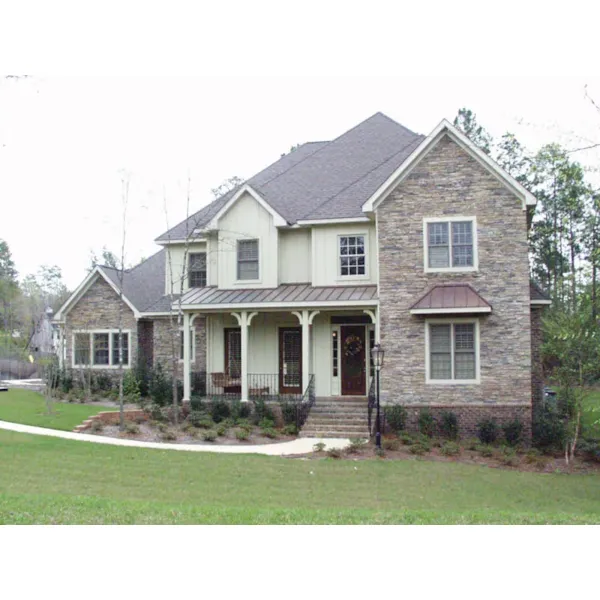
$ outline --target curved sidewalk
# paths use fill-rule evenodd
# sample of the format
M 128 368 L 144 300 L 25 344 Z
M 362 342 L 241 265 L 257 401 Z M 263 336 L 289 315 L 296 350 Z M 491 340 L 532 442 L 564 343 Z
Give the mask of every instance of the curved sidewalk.
M 198 452 L 206 452 L 236 454 L 258 454 L 274 456 L 282 456 L 309 453 L 313 451 L 314 444 L 321 442 L 325 443 L 327 448 L 343 448 L 350 443 L 348 439 L 304 438 L 299 438 L 293 441 L 270 444 L 247 446 L 238 445 L 234 446 L 218 445 L 180 444 L 138 441 L 50 429 L 9 422 L 0 421 L 0 429 L 22 433 L 60 438 L 64 439 L 119 446 Z

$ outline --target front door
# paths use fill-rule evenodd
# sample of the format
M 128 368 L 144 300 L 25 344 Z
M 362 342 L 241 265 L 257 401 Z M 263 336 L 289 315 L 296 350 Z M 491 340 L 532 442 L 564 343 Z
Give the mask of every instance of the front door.
M 341 366 L 342 386 L 341 384 L 342 395 L 366 395 L 365 328 L 364 326 L 341 326 Z
M 297 394 L 302 392 L 301 386 L 302 382 L 302 333 L 301 328 L 279 328 L 279 386 L 281 394 L 290 393 Z

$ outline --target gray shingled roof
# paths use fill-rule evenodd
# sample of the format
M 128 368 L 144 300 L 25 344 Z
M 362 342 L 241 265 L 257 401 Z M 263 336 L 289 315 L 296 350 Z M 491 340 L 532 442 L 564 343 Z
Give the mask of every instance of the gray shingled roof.
M 123 295 L 141 312 L 157 312 L 168 311 L 173 298 L 164 296 L 165 274 L 165 252 L 164 248 L 132 269 L 123 272 Z M 118 286 L 119 282 L 119 271 L 110 267 L 100 266 L 104 273 Z
M 544 292 L 538 284 L 534 281 L 530 279 L 530 300 L 551 300 L 550 296 Z
M 214 286 L 202 288 L 194 288 L 185 293 L 182 300 L 183 306 L 201 304 L 208 307 L 217 307 L 224 304 L 273 303 L 316 302 L 324 304 L 358 300 L 371 301 L 377 301 L 377 285 L 315 287 L 308 284 L 284 284 L 274 288 L 222 290 Z
M 288 223 L 293 224 L 299 220 L 362 217 L 362 205 L 416 148 L 423 138 L 381 113 L 377 113 L 333 141 L 304 144 L 247 181 Z M 183 239 L 195 229 L 204 227 L 238 189 L 234 189 L 201 210 L 159 237 L 156 241 L 167 241 L 171 239 Z

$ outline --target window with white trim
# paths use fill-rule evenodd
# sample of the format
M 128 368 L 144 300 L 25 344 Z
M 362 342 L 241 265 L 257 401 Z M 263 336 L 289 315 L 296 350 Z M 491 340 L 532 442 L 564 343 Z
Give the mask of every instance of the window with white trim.
M 451 382 L 459 381 L 476 382 L 478 378 L 478 338 L 476 322 L 455 322 L 441 323 L 427 323 L 428 333 L 428 370 L 427 377 L 430 382 L 434 383 L 438 381 Z
M 206 252 L 200 253 L 190 253 L 188 259 L 188 272 L 189 286 L 190 288 L 201 287 L 205 287 L 207 283 L 207 269 Z
M 474 217 L 446 220 L 425 220 L 425 249 L 426 253 L 425 262 L 426 270 L 473 270 L 476 266 L 476 226 Z
M 73 366 L 83 366 L 99 368 L 114 368 L 119 366 L 119 334 L 118 330 L 100 330 L 96 331 L 74 332 L 73 337 L 73 356 L 72 358 Z M 130 366 L 130 331 L 122 331 L 122 363 L 125 368 Z
M 248 280 L 259 280 L 259 240 L 254 240 L 238 240 L 237 247 L 237 279 L 241 281 Z
M 339 236 L 339 273 L 341 277 L 366 276 L 366 248 L 364 235 L 356 235 L 352 236 Z

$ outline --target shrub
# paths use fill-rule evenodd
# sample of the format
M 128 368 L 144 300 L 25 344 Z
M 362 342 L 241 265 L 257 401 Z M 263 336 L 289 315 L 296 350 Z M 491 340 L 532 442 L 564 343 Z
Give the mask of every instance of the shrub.
M 250 435 L 247 429 L 238 429 L 235 434 L 236 438 L 241 441 L 243 441 L 248 440 L 248 439 Z
M 136 380 L 137 380 L 141 397 L 145 398 L 149 396 L 149 387 L 150 375 L 148 366 L 145 360 L 144 361 L 141 355 L 139 356 L 135 370 Z
M 486 445 L 493 444 L 498 437 L 498 427 L 497 422 L 493 419 L 483 419 L 478 425 L 478 437 L 482 444 Z
M 600 462 L 600 440 L 594 439 L 580 439 L 577 449 L 580 454 L 587 460 L 596 462 Z
M 164 372 L 161 364 L 159 362 L 154 369 L 150 370 L 148 386 L 148 393 L 153 402 L 162 406 L 167 404 L 172 401 L 172 386 L 171 382 Z
M 240 402 L 239 413 L 237 417 L 235 418 L 240 419 L 249 419 L 252 413 L 252 406 L 248 403 L 247 402 L 243 403 Z
M 92 377 L 91 384 L 91 391 L 95 393 L 98 392 L 107 392 L 111 391 L 113 387 L 113 383 L 111 378 L 107 374 L 102 372 L 98 372 Z
M 410 445 L 414 443 L 414 438 L 411 434 L 407 433 L 401 433 L 398 438 L 401 444 L 406 445 Z
M 399 449 L 400 445 L 400 440 L 396 438 L 384 438 L 382 441 L 382 448 L 387 451 L 396 451 Z
M 445 456 L 456 456 L 461 453 L 461 449 L 459 445 L 455 442 L 451 441 L 447 441 L 442 445 L 440 449 L 440 453 Z
M 139 434 L 140 432 L 140 428 L 138 424 L 133 422 L 126 422 L 124 427 L 125 433 L 130 434 Z
M 509 422 L 505 423 L 502 427 L 503 431 L 506 442 L 511 446 L 516 446 L 521 440 L 524 426 L 521 420 L 516 418 Z
M 262 435 L 270 439 L 275 439 L 279 436 L 277 430 L 271 427 L 266 427 L 268 428 L 263 428 L 261 431 Z
M 239 419 L 236 423 L 238 427 L 248 430 L 249 432 L 252 430 L 253 426 L 249 421 L 248 419 Z
M 282 431 L 286 435 L 292 436 L 296 436 L 298 433 L 298 429 L 295 424 L 289 424 L 284 427 Z
M 543 455 L 541 453 L 538 449 L 532 448 L 526 452 L 524 459 L 526 463 L 536 463 L 541 456 Z
M 205 415 L 204 417 L 196 421 L 194 425 L 198 428 L 203 429 L 211 429 L 213 428 L 215 424 L 213 420 L 209 417 Z
M 263 418 L 258 425 L 259 427 L 263 429 L 274 428 L 276 422 L 272 419 L 267 418 Z
M 423 455 L 431 451 L 431 447 L 422 441 L 419 441 L 410 446 L 409 450 L 412 454 L 419 455 Z
M 90 428 L 92 432 L 100 432 L 103 430 L 104 426 L 101 420 L 94 419 L 91 424 Z
M 206 412 L 206 408 L 203 401 L 201 397 L 196 396 L 192 396 L 190 400 L 190 408 L 191 412 Z
M 280 402 L 280 406 L 284 423 L 286 425 L 296 425 L 297 419 L 297 407 L 295 403 L 291 402 Z
M 63 368 L 59 372 L 59 381 L 58 383 L 62 392 L 64 393 L 68 393 L 72 390 L 74 385 L 73 374 L 72 370 Z
M 396 404 L 397 405 L 387 406 L 385 408 L 385 419 L 393 433 L 398 433 L 405 429 L 407 412 L 404 406 Z
M 313 450 L 315 452 L 321 452 L 325 450 L 326 446 L 326 444 L 322 442 L 320 442 L 315 444 L 314 443 Z
M 124 374 L 123 379 L 123 392 L 124 396 L 128 398 L 130 402 L 137 403 L 140 401 L 141 396 L 139 383 L 136 376 L 135 372 L 131 370 L 127 370 Z
M 209 411 L 215 423 L 219 423 L 230 416 L 231 411 L 229 405 L 226 401 L 218 399 L 214 399 L 210 402 Z
M 441 415 L 440 423 L 439 426 L 441 434 L 445 437 L 451 440 L 456 440 L 458 437 L 458 419 L 457 415 L 453 412 L 449 411 L 444 411 Z
M 385 451 L 383 447 L 375 447 L 374 452 L 376 456 L 380 458 L 384 458 L 385 456 Z
M 155 403 L 153 403 L 143 408 L 147 415 L 148 414 L 149 418 L 155 421 L 163 421 L 164 418 L 161 406 Z
M 476 438 L 469 438 L 464 441 L 464 446 L 467 450 L 476 451 L 480 445 L 480 441 Z
M 166 423 L 162 422 L 154 422 L 155 425 L 157 430 L 161 433 L 165 433 L 169 429 Z
M 351 438 L 349 446 L 347 446 L 346 451 L 351 454 L 356 454 L 360 452 L 366 445 L 366 440 L 359 438 Z
M 274 416 L 270 408 L 266 404 L 263 398 L 259 398 L 252 401 L 254 406 L 254 410 L 252 416 L 252 418 L 255 424 L 259 423 L 264 419 L 271 419 L 274 423 Z
M 491 446 L 486 444 L 482 444 L 477 447 L 477 451 L 484 457 L 492 457 L 494 453 L 494 448 Z
M 192 410 L 188 416 L 187 419 L 190 424 L 195 427 L 199 427 L 199 423 L 209 417 L 203 412 L 196 410 Z
M 533 443 L 537 448 L 552 449 L 558 449 L 563 447 L 566 432 L 564 422 L 556 409 L 548 405 L 536 409 L 533 414 L 532 433 Z
M 428 409 L 426 408 L 420 410 L 418 422 L 419 431 L 424 435 L 428 437 L 432 437 L 434 435 L 436 423 L 435 419 Z
M 207 430 L 202 433 L 202 438 L 203 440 L 209 442 L 215 442 L 218 436 L 217 431 L 213 430 Z
M 515 466 L 519 464 L 519 460 L 515 449 L 511 447 L 503 447 L 500 454 L 500 459 L 503 464 L 507 466 Z
M 327 455 L 331 458 L 338 459 L 342 458 L 343 454 L 342 450 L 338 448 L 332 448 L 328 450 L 327 451 Z
M 217 435 L 221 437 L 226 435 L 228 430 L 227 426 L 225 426 L 222 422 L 216 429 L 216 431 Z
M 177 434 L 174 430 L 166 428 L 161 434 L 161 438 L 165 441 L 173 441 L 177 440 Z

